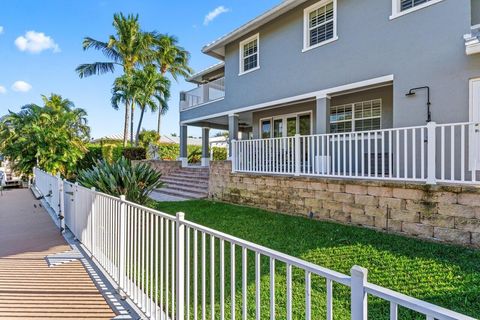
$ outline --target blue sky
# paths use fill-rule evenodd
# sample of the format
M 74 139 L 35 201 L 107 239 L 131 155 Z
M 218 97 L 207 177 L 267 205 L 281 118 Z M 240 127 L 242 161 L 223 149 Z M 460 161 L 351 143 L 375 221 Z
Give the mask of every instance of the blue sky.
M 179 38 L 181 45 L 191 52 L 191 65 L 194 70 L 200 70 L 218 61 L 201 53 L 202 46 L 248 21 L 281 1 L 279 0 L 190 0 L 186 1 L 146 0 L 2 0 L 0 4 L 0 117 L 10 110 L 18 111 L 21 106 L 30 103 L 40 103 L 41 94 L 58 93 L 74 102 L 76 106 L 87 110 L 93 137 L 122 132 L 123 114 L 122 110 L 116 111 L 110 107 L 110 90 L 115 75 L 95 76 L 80 80 L 74 70 L 78 64 L 104 60 L 100 53 L 93 51 L 83 51 L 81 45 L 83 37 L 88 36 L 105 41 L 113 31 L 111 25 L 113 14 L 118 12 L 139 14 L 143 30 L 174 34 Z M 172 97 L 169 103 L 170 109 L 163 121 L 162 134 L 178 133 L 178 91 L 192 89 L 191 84 L 180 81 L 172 84 Z M 149 113 L 144 123 L 146 129 L 156 129 L 156 117 Z M 200 135 L 200 130 L 189 129 L 189 134 Z

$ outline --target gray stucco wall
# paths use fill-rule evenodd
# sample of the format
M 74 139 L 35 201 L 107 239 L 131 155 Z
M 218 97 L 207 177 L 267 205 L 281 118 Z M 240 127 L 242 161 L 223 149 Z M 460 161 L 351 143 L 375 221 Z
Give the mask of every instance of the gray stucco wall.
M 425 124 L 425 96 L 421 91 L 414 97 L 406 98 L 405 94 L 412 87 L 428 85 L 432 88 L 432 108 L 433 120 L 440 123 L 468 121 L 468 79 L 480 76 L 480 55 L 466 56 L 463 35 L 470 32 L 471 19 L 470 0 L 445 0 L 439 3 L 395 19 L 391 20 L 391 1 L 366 0 L 338 0 L 338 40 L 324 46 L 302 53 L 303 43 L 303 9 L 318 1 L 314 0 L 306 3 L 226 47 L 226 99 L 180 113 L 183 121 L 270 101 L 392 74 L 394 75 L 393 94 L 394 107 L 392 121 L 395 127 Z M 257 32 L 260 32 L 260 69 L 238 77 L 239 66 L 238 51 L 239 41 Z
M 480 24 L 480 0 L 471 0 L 471 23 L 473 25 L 471 26 Z

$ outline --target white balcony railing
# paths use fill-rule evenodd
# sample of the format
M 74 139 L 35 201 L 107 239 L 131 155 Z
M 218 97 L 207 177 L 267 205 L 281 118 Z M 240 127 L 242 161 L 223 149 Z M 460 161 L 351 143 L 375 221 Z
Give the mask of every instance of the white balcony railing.
M 177 213 L 176 217 L 126 201 L 123 196 L 118 198 L 73 184 L 35 169 L 35 185 L 45 192 L 56 192 L 55 199 L 61 198 L 59 212 L 64 213 L 66 226 L 82 244 L 84 248 L 113 280 L 117 286 L 118 291 L 129 297 L 145 314 L 148 319 L 258 319 L 277 319 L 276 314 L 282 309 L 286 319 L 293 319 L 293 314 L 303 313 L 302 319 L 321 319 L 318 310 L 324 309 L 323 319 L 333 320 L 334 302 L 351 305 L 351 320 L 368 320 L 368 297 L 375 297 L 388 302 L 391 307 L 384 310 L 384 318 L 398 319 L 400 308 L 410 309 L 428 320 L 473 320 L 473 318 L 394 291 L 368 282 L 366 269 L 354 265 L 349 276 L 306 261 L 200 225 L 184 219 L 184 213 Z M 341 296 L 332 292 L 345 286 L 350 294 Z M 58 201 L 46 196 L 46 201 L 55 207 Z M 265 290 L 262 284 L 264 278 L 268 278 L 269 288 Z M 254 283 L 255 293 L 249 293 L 250 282 Z M 45 186 L 57 184 L 61 186 L 59 190 Z M 247 278 L 249 270 L 255 270 L 253 278 Z M 317 299 L 321 291 L 326 293 L 325 299 Z M 279 286 L 277 281 L 285 281 L 285 286 Z M 298 281 L 301 276 L 305 281 Z
M 180 111 L 189 110 L 187 109 L 193 108 L 202 104 L 221 99 L 225 96 L 225 85 L 224 78 L 221 78 L 205 84 L 200 85 L 194 89 L 184 93 L 184 99 L 185 100 L 181 101 Z
M 480 177 L 477 172 L 480 168 L 480 123 L 437 124 L 432 122 L 425 126 L 412 127 L 360 132 L 315 135 L 239 141 L 233 141 L 233 171 L 239 172 L 273 174 L 315 176 L 341 178 L 352 178 L 425 182 L 431 184 L 442 182 L 470 184 L 480 184 Z

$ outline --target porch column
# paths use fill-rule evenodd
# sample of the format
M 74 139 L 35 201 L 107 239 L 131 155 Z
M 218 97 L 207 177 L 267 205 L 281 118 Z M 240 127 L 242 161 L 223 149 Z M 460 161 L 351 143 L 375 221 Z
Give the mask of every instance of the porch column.
M 182 163 L 182 167 L 184 167 L 188 166 L 188 155 L 187 151 L 188 137 L 188 133 L 187 126 L 185 125 L 180 125 L 180 157 L 179 159 Z
M 232 155 L 232 140 L 238 140 L 238 133 L 239 129 L 238 122 L 238 114 L 231 114 L 228 119 L 229 125 L 229 155 Z
M 210 128 L 206 127 L 202 128 L 202 152 L 201 165 L 204 166 L 208 166 L 209 164 L 210 157 L 209 150 L 209 134 Z
M 317 98 L 316 103 L 316 112 L 315 133 L 317 134 L 321 134 L 328 133 L 329 129 L 330 102 L 330 97 L 326 96 L 325 97 Z

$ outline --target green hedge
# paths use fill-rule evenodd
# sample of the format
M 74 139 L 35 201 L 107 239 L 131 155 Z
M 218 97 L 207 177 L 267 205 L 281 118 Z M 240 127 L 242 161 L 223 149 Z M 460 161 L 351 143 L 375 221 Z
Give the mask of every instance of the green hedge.
M 126 147 L 128 148 L 123 148 L 122 153 L 125 158 L 131 160 L 142 160 L 146 159 L 146 149 L 142 147 Z

